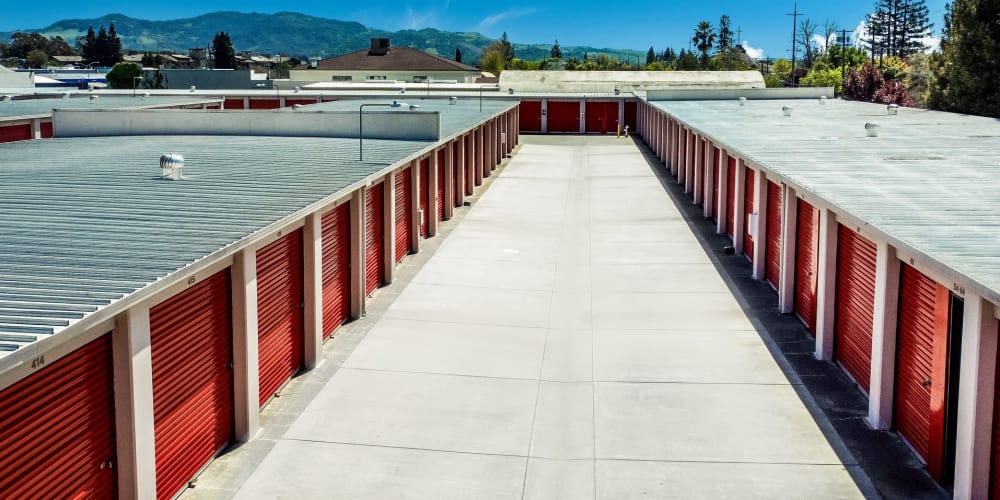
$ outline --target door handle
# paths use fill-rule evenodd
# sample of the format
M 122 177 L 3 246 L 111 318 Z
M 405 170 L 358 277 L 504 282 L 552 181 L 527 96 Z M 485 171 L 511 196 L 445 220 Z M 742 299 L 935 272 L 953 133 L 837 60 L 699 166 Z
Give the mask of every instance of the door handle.
M 924 387 L 929 387 L 932 385 L 932 381 L 929 379 L 925 379 L 922 383 L 921 385 Z

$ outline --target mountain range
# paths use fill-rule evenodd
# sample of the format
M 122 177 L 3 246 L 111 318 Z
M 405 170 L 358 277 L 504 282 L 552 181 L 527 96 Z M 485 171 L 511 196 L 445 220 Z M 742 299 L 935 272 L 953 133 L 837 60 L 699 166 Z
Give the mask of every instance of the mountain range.
M 217 32 L 223 31 L 229 34 L 236 50 L 267 54 L 279 54 L 302 57 L 328 57 L 369 47 L 371 37 L 390 38 L 393 46 L 408 46 L 450 58 L 454 57 L 456 48 L 461 49 L 464 63 L 476 62 L 482 49 L 495 40 L 476 32 L 451 32 L 434 29 L 387 31 L 365 26 L 357 22 L 321 18 L 293 12 L 269 14 L 221 11 L 184 19 L 157 21 L 138 19 L 119 14 L 111 14 L 91 19 L 69 19 L 58 21 L 45 28 L 24 31 L 41 33 L 46 36 L 60 36 L 72 45 L 92 27 L 96 30 L 114 23 L 124 49 L 143 51 L 174 50 L 185 54 L 189 48 L 209 46 Z M 644 51 L 573 46 L 562 46 L 563 58 L 602 54 L 617 57 L 644 58 Z M 549 57 L 551 44 L 523 44 L 513 40 L 517 58 L 536 60 Z M 12 33 L 0 33 L 0 39 L 7 40 Z

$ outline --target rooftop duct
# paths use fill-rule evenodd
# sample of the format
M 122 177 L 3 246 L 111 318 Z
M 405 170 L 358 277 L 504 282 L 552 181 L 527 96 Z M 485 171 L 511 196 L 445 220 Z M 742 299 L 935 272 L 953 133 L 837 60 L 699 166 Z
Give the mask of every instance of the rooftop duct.
M 160 159 L 161 179 L 168 180 L 182 180 L 182 171 L 185 165 L 183 156 L 175 153 L 171 153 L 162 155 L 161 155 Z
M 879 133 L 880 125 L 874 122 L 869 122 L 865 124 L 866 133 L 868 137 L 878 137 Z
M 368 55 L 373 56 L 382 56 L 387 55 L 390 49 L 390 38 L 371 38 L 371 46 Z

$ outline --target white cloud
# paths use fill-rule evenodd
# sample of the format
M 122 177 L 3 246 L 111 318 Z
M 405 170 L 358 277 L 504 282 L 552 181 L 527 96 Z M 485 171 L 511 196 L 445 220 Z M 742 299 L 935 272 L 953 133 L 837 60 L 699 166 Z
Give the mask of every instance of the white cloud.
M 405 29 L 420 29 L 428 27 L 433 24 L 433 20 L 435 19 L 436 12 L 432 11 L 424 12 L 417 12 L 407 7 L 404 25 Z
M 929 35 L 920 39 L 921 42 L 925 47 L 924 53 L 928 53 L 939 51 L 941 47 L 941 41 L 940 37 L 936 37 L 931 35 Z
M 825 50 L 829 41 L 821 35 L 817 34 L 812 34 L 812 42 L 819 47 L 821 51 L 825 51 Z
M 513 8 L 505 11 L 490 15 L 481 20 L 478 26 L 479 31 L 482 32 L 487 31 L 499 22 L 510 19 L 521 17 L 535 13 L 538 10 L 534 8 Z
M 764 54 L 764 50 L 750 46 L 748 42 L 745 40 L 740 43 L 742 47 L 750 58 L 756 59 L 763 58 Z
M 862 41 L 868 39 L 868 32 L 865 20 L 861 20 L 853 32 L 852 36 L 853 42 L 854 47 L 862 47 Z

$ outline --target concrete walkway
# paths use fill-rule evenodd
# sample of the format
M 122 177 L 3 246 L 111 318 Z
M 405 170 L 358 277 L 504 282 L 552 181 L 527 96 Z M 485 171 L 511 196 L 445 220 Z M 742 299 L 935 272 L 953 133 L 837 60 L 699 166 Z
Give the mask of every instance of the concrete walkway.
M 823 435 L 789 378 L 784 374 L 669 197 L 646 156 L 631 140 L 600 137 L 526 137 L 521 149 L 407 285 L 380 299 L 392 303 L 316 394 L 280 436 L 270 436 L 268 446 L 223 457 L 217 477 L 245 467 L 236 498 L 611 498 L 858 498 L 861 494 L 846 467 Z M 211 467 L 204 480 L 211 485 Z

